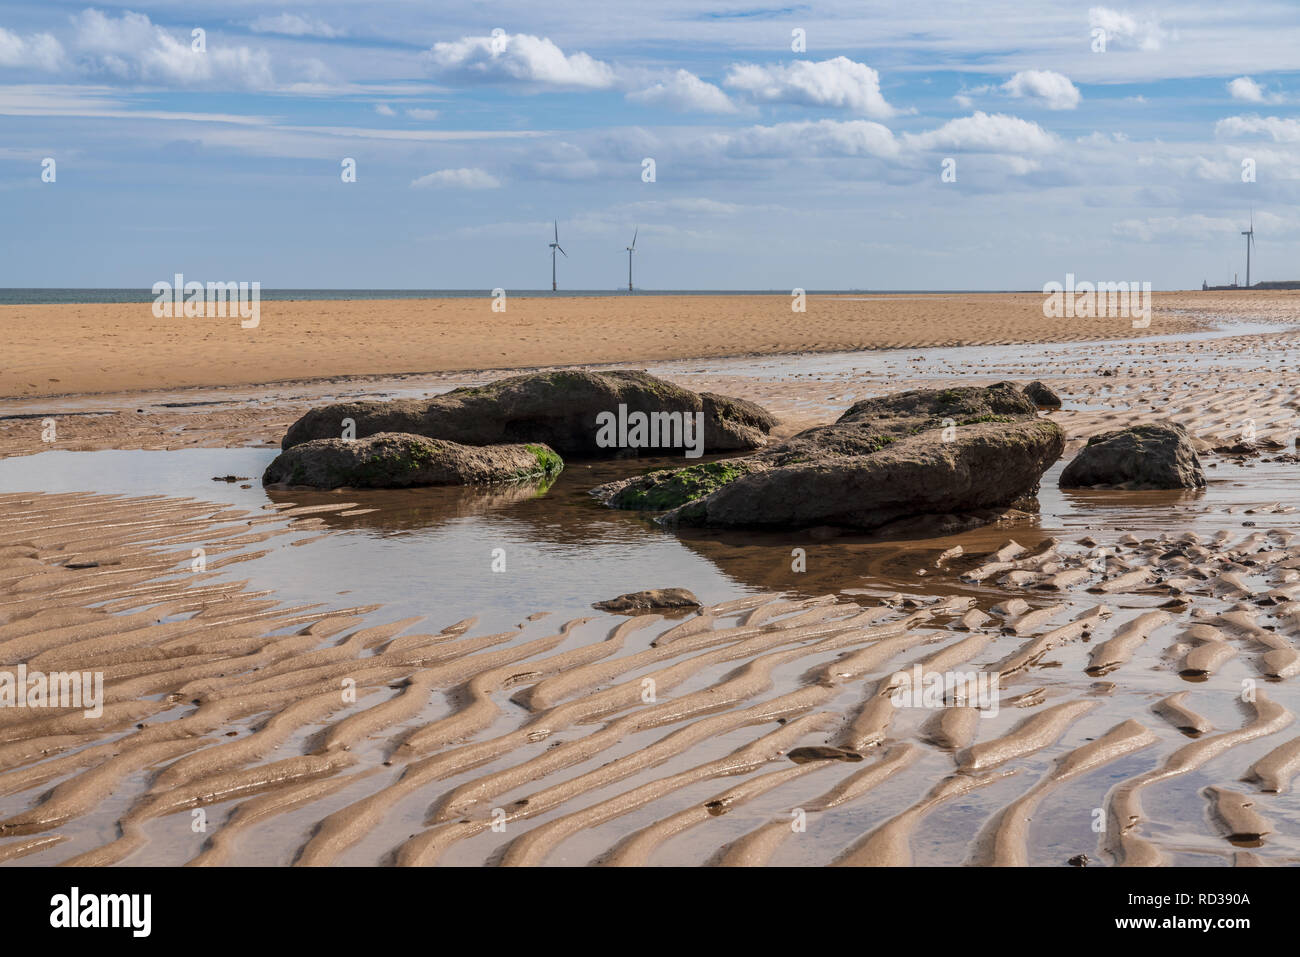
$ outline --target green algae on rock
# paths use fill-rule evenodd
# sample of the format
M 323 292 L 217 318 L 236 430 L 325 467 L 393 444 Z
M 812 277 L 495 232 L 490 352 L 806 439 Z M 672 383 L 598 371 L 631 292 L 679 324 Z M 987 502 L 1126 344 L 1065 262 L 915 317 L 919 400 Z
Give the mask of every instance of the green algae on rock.
M 360 439 L 346 440 L 335 438 L 311 440 L 284 451 L 267 467 L 262 479 L 264 485 L 283 484 L 330 488 L 394 488 L 419 486 L 485 484 L 507 482 L 540 481 L 553 477 L 563 469 L 562 457 L 542 444 L 471 446 L 402 433 L 381 433 Z

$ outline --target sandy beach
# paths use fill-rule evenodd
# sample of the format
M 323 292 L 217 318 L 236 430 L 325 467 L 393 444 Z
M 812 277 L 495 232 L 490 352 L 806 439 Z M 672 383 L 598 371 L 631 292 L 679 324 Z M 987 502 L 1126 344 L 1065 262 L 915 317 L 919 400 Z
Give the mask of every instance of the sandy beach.
M 1126 318 L 1044 318 L 1041 294 L 957 294 L 806 297 L 806 311 L 794 312 L 787 296 L 612 296 L 608 298 L 507 298 L 505 312 L 494 312 L 492 296 L 473 299 L 261 302 L 259 326 L 245 330 L 237 318 L 154 318 L 152 303 L 0 306 L 0 334 L 6 342 L 6 361 L 0 371 L 0 398 L 268 383 L 336 377 L 655 361 L 746 355 L 1034 342 L 1066 342 L 1169 333 L 1195 327 L 1210 314 L 1284 315 L 1295 294 L 1156 293 L 1151 326 L 1136 331 Z
M 1159 293 L 1149 329 L 1121 319 L 1045 320 L 1040 295 L 812 297 L 801 315 L 782 296 L 511 300 L 505 315 L 479 300 L 263 303 L 259 329 L 219 320 L 153 320 L 148 305 L 0 306 L 0 332 L 12 346 L 0 375 L 0 659 L 38 672 L 102 672 L 105 698 L 95 718 L 78 708 L 0 709 L 0 862 L 24 864 L 973 865 L 1293 865 L 1300 861 L 1300 746 L 1293 720 L 1300 707 L 1300 540 L 1295 539 L 1300 293 Z M 1043 478 L 1039 510 L 953 534 L 895 539 L 826 528 L 777 533 L 670 532 L 589 501 L 587 488 L 656 463 L 573 463 L 544 494 L 503 490 L 263 490 L 258 478 L 290 423 L 314 406 L 347 398 L 423 397 L 533 367 L 642 368 L 685 387 L 751 399 L 778 416 L 777 438 L 832 420 L 857 400 L 899 391 L 1041 379 L 1060 395 L 1066 453 Z M 1055 477 L 1093 434 L 1165 417 L 1191 432 L 1210 483 L 1194 492 L 1060 490 Z M 897 673 L 966 670 L 998 676 L 999 708 L 898 706 Z M 623 591 L 689 587 L 704 605 L 687 615 L 623 617 L 590 607 Z M 1276 444 L 1251 453 L 1216 452 L 1247 434 Z M 489 568 L 494 547 L 510 557 L 504 574 Z

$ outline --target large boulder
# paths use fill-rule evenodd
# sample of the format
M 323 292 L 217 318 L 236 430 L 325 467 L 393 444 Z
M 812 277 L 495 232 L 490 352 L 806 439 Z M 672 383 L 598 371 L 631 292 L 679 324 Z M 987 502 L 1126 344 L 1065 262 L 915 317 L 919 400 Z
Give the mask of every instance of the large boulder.
M 359 439 L 314 439 L 282 452 L 267 468 L 262 479 L 264 485 L 285 484 L 329 488 L 396 488 L 416 486 L 463 485 L 545 480 L 563 469 L 563 459 L 548 447 L 540 444 L 519 445 L 471 446 L 402 433 L 382 433 Z
M 984 518 L 1007 506 L 1034 507 L 1039 480 L 1064 449 L 1064 436 L 1059 427 L 1038 417 L 1034 404 L 1012 383 L 989 387 L 913 391 L 867 400 L 851 407 L 836 423 L 803 431 L 788 442 L 746 458 L 726 459 L 658 472 L 604 485 L 591 493 L 610 507 L 666 510 L 659 520 L 662 524 L 749 527 L 803 527 L 825 525 L 869 529 L 920 516 L 981 513 Z
M 565 456 L 600 458 L 637 453 L 638 449 L 602 444 L 600 415 L 618 416 L 622 405 L 628 416 L 679 413 L 677 420 L 685 428 L 682 416 L 703 413 L 703 452 L 750 450 L 763 447 L 777 420 L 762 408 L 745 400 L 707 393 L 698 394 L 640 371 L 587 372 L 577 370 L 526 374 L 499 380 L 480 387 L 461 388 L 430 399 L 339 403 L 310 411 L 291 426 L 281 444 L 285 450 L 307 441 L 342 436 L 345 419 L 352 419 L 358 438 L 382 432 L 408 433 L 470 445 L 488 445 L 523 442 L 544 443 Z M 668 436 L 679 445 L 654 447 L 660 455 L 680 451 L 683 435 Z
M 1206 486 L 1205 475 L 1189 434 L 1182 426 L 1168 420 L 1111 431 L 1094 436 L 1062 472 L 1058 482 L 1061 488 L 1083 488 L 1101 486 L 1131 489 L 1162 489 L 1197 488 Z

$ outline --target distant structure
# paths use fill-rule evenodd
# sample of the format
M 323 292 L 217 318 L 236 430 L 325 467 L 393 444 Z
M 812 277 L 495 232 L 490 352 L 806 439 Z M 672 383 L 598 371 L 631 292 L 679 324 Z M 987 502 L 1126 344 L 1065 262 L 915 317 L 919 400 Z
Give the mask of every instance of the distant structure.
M 1246 268 L 1246 288 L 1249 289 L 1251 285 L 1250 277 L 1251 250 L 1254 243 L 1253 218 L 1253 208 L 1250 217 L 1250 227 L 1248 231 L 1243 231 L 1241 234 L 1246 237 L 1246 249 L 1247 253 Z
M 1246 281 L 1244 286 L 1238 284 L 1238 275 L 1234 273 L 1232 285 L 1221 285 L 1215 286 L 1209 285 L 1207 281 L 1203 280 L 1202 291 L 1249 290 L 1253 288 L 1273 290 L 1295 289 L 1300 288 L 1300 281 L 1279 281 L 1261 282 L 1252 288 L 1251 277 L 1251 259 L 1254 244 L 1253 213 L 1253 208 L 1250 213 L 1249 228 L 1245 231 L 1241 231 L 1241 235 L 1246 238 Z
M 629 275 L 628 288 L 629 294 L 633 292 L 632 256 L 635 249 L 636 238 L 639 231 L 639 227 L 634 228 L 634 236 L 631 245 L 625 249 L 629 254 Z
M 558 222 L 554 220 L 554 241 L 549 246 L 552 253 L 552 292 L 557 291 L 556 276 L 556 251 L 564 255 L 567 259 L 567 255 L 558 243 Z

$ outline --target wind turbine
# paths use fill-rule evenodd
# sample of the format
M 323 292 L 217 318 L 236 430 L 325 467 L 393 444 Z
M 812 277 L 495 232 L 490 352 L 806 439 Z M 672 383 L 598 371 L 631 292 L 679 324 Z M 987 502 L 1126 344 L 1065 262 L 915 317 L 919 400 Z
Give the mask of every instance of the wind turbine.
M 634 231 L 634 237 L 630 246 L 625 248 L 629 254 L 629 281 L 628 285 L 629 293 L 633 293 L 632 264 L 632 255 L 634 252 L 636 239 L 639 232 L 639 226 Z
M 1252 208 L 1250 220 L 1250 227 L 1248 231 L 1242 231 L 1241 235 L 1247 237 L 1246 243 L 1247 255 L 1246 288 L 1250 289 L 1250 265 L 1251 249 L 1254 243 L 1253 218 L 1253 210 Z
M 554 229 L 554 237 L 555 241 L 548 245 L 552 253 L 552 289 L 554 293 L 557 289 L 556 282 L 556 261 L 555 254 L 557 250 L 567 258 L 567 254 L 560 246 L 558 242 L 558 223 L 553 221 Z

